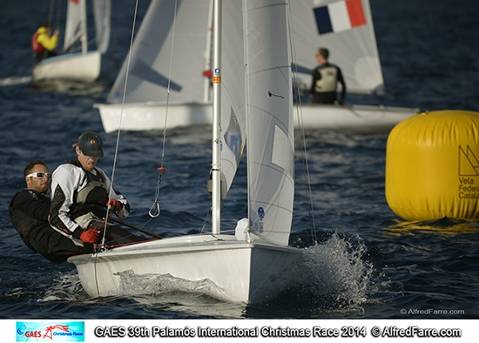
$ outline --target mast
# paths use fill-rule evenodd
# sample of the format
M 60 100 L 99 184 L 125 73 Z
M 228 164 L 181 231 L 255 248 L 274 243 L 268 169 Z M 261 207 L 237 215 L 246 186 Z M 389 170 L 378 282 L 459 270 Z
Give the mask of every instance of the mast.
M 221 105 L 220 101 L 221 91 L 220 85 L 221 81 L 221 0 L 214 0 L 214 7 L 213 56 L 213 73 L 212 77 L 213 89 L 213 124 L 212 155 L 212 234 L 220 234 L 221 206 L 221 174 L 220 170 L 221 166 L 221 155 L 220 146 L 221 142 L 220 135 L 220 115 Z
M 86 4 L 86 0 L 82 0 L 80 5 L 81 17 L 80 25 L 81 31 L 81 46 L 82 52 L 83 54 L 87 53 L 88 49 L 87 28 Z
M 203 70 L 211 71 L 211 42 L 213 26 L 213 0 L 210 0 L 209 8 L 208 13 L 208 27 L 206 37 L 205 61 L 205 65 Z M 204 93 L 203 98 L 204 102 L 208 102 L 210 97 L 209 95 L 210 91 L 210 78 L 205 76 L 204 83 Z

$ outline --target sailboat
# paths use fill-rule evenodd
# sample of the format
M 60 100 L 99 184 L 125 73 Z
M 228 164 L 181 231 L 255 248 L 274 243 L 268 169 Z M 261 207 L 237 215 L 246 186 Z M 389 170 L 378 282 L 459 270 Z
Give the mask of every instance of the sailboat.
M 44 80 L 55 79 L 91 82 L 97 79 L 100 73 L 101 63 L 101 55 L 106 52 L 109 43 L 110 31 L 110 24 L 111 0 L 93 0 L 92 4 L 95 23 L 96 41 L 96 50 L 88 51 L 87 9 L 86 4 L 88 0 L 69 0 L 67 3 L 67 11 L 65 29 L 63 53 L 57 56 L 46 58 L 35 66 L 33 70 L 33 80 Z M 80 43 L 81 52 L 71 52 Z
M 210 0 L 183 0 L 178 10 L 178 39 L 174 47 L 175 56 L 180 56 L 175 62 L 180 68 L 173 75 L 173 87 L 170 96 L 173 106 L 169 107 L 168 119 L 165 123 L 166 73 L 168 66 L 167 55 L 171 46 L 173 9 L 166 2 L 152 2 L 134 44 L 131 62 L 133 67 L 131 75 L 133 82 L 129 83 L 126 95 L 126 105 L 122 107 L 124 118 L 122 128 L 126 130 L 155 130 L 183 126 L 211 124 L 211 102 L 209 98 L 209 81 L 202 76 L 202 70 L 209 69 L 210 41 L 208 34 L 210 6 Z M 318 46 L 327 46 L 331 52 L 334 62 L 341 66 L 350 93 L 368 94 L 381 92 L 384 84 L 370 8 L 369 0 L 296 0 L 290 2 L 291 20 L 291 36 L 294 54 L 295 87 L 309 85 L 311 81 L 311 72 L 315 65 L 314 54 Z M 295 126 L 299 128 L 301 120 L 303 128 L 367 131 L 381 131 L 389 129 L 398 122 L 419 111 L 415 108 L 391 107 L 379 105 L 349 105 L 345 106 L 300 104 L 301 117 L 295 116 Z M 121 95 L 125 79 L 126 61 L 107 99 L 108 104 L 96 104 L 100 114 L 104 130 L 109 133 L 118 129 Z M 325 18 L 333 30 L 320 32 L 319 27 L 325 19 L 318 16 L 321 11 L 331 13 L 331 17 Z M 158 20 L 163 20 L 163 25 L 153 25 Z M 161 44 L 152 45 L 153 41 Z
M 341 67 L 347 86 L 348 93 L 359 94 L 380 94 L 384 92 L 384 81 L 374 29 L 369 0 L 301 0 L 290 2 L 291 10 L 291 22 L 295 81 L 297 88 L 309 91 L 312 71 L 317 63 L 314 57 L 314 50 L 320 47 L 327 47 L 331 54 L 331 61 Z M 370 131 L 389 129 L 403 119 L 419 112 L 417 108 L 390 107 L 379 105 L 355 105 L 341 106 L 331 105 L 301 104 L 302 121 L 305 128 L 342 129 L 349 129 Z
M 210 91 L 210 80 L 202 75 L 205 70 L 211 70 L 211 40 L 212 0 L 182 0 L 175 11 L 175 1 L 153 1 L 150 5 L 133 44 L 131 55 L 131 71 L 128 76 L 128 83 L 125 97 L 126 105 L 121 105 L 126 76 L 127 62 L 126 58 L 107 99 L 108 104 L 95 104 L 100 112 L 104 129 L 107 133 L 117 130 L 120 110 L 124 113 L 122 128 L 126 130 L 140 130 L 163 129 L 165 124 L 166 97 L 169 99 L 167 128 L 182 126 L 212 124 L 212 107 Z M 175 57 L 174 64 L 176 68 L 171 75 L 169 95 L 167 89 L 168 83 L 169 57 L 172 50 Z M 174 20 L 176 24 L 173 31 L 172 27 Z
M 214 0 L 213 85 L 212 190 L 211 233 L 167 238 L 103 250 L 91 255 L 73 256 L 68 260 L 76 265 L 82 286 L 90 296 L 130 295 L 151 291 L 144 283 L 152 280 L 163 279 L 162 286 L 195 290 L 230 302 L 254 303 L 266 301 L 292 285 L 295 279 L 294 271 L 302 256 L 302 250 L 288 246 L 292 222 L 294 190 L 294 136 L 290 45 L 288 41 L 288 3 L 283 0 Z M 229 234 L 221 226 L 221 201 L 232 184 L 245 145 L 247 150 L 248 190 L 248 218 L 239 220 L 233 234 Z

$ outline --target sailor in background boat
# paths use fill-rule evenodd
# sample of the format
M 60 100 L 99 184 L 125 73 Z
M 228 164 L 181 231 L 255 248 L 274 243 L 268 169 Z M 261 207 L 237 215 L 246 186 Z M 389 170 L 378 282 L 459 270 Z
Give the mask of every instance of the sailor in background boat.
M 322 47 L 318 49 L 318 50 L 315 56 L 319 64 L 313 71 L 312 76 L 313 76 L 311 88 L 312 102 L 318 104 L 339 104 L 343 106 L 346 92 L 346 84 L 343 77 L 341 69 L 336 65 L 329 63 L 328 59 L 329 57 L 329 49 Z M 341 85 L 341 92 L 339 98 L 337 96 L 337 87 L 339 82 Z
M 15 194 L 10 204 L 9 209 L 10 217 L 12 222 L 25 244 L 34 251 L 39 253 L 50 261 L 58 263 L 66 261 L 67 257 L 85 253 L 93 252 L 93 246 L 89 244 L 77 246 L 69 239 L 50 227 L 48 220 L 50 208 L 50 199 L 47 194 L 49 183 L 49 175 L 47 165 L 42 161 L 39 160 L 28 163 L 24 170 L 24 175 L 27 188 Z
M 102 239 L 102 231 L 104 227 L 104 220 L 107 210 L 107 206 L 110 207 L 110 213 L 122 218 L 128 217 L 129 211 L 129 206 L 126 198 L 121 194 L 113 189 L 109 199 L 110 181 L 105 172 L 96 166 L 97 162 L 103 155 L 102 140 L 100 136 L 93 132 L 84 132 L 78 139 L 77 143 L 73 145 L 76 155 L 76 159 L 68 163 L 60 165 L 54 172 L 52 176 L 52 202 L 50 212 L 50 224 L 61 233 L 74 240 L 79 240 L 85 243 L 100 243 Z M 138 240 L 136 237 L 118 228 L 109 225 L 107 241 L 113 240 L 117 243 Z
M 58 30 L 53 31 L 52 27 L 47 23 L 40 26 L 34 34 L 31 41 L 32 49 L 34 53 L 36 58 L 36 62 L 38 63 L 44 59 L 56 55 L 55 50 L 58 44 L 59 34 Z

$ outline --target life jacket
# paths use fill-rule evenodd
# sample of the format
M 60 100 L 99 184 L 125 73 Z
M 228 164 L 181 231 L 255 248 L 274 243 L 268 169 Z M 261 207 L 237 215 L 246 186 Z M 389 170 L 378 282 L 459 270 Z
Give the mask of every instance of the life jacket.
M 38 41 L 38 37 L 42 34 L 45 34 L 45 28 L 43 27 L 41 27 L 33 34 L 31 42 L 32 50 L 32 51 L 36 53 L 42 53 L 46 50 L 45 49 Z
M 330 92 L 336 92 L 338 80 L 338 72 L 336 66 L 324 66 L 317 69 L 321 75 L 321 79 L 317 80 L 314 86 L 317 93 Z
M 101 218 L 105 216 L 106 212 L 108 197 L 108 191 L 104 177 L 98 170 L 96 175 L 90 172 L 84 170 L 86 179 L 86 185 L 80 190 L 76 192 L 73 197 L 73 204 L 70 209 L 72 217 L 81 227 L 86 228 L 90 222 L 92 220 Z M 77 161 L 72 161 L 71 164 L 81 168 L 81 164 Z

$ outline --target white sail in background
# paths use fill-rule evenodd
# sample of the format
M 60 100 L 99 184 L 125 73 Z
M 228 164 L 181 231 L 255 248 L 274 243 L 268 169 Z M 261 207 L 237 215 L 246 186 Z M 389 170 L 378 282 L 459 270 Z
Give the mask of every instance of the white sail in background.
M 174 41 L 173 62 L 170 87 L 170 101 L 175 102 L 203 101 L 203 75 L 204 51 L 206 43 L 206 33 L 208 29 L 208 18 L 209 0 L 177 0 L 178 5 L 175 29 L 173 31 L 173 24 L 175 9 L 175 1 L 167 0 L 152 1 L 132 47 L 132 55 L 126 95 L 126 102 L 141 102 L 156 101 L 161 102 L 166 100 L 171 50 L 171 42 L 174 34 Z M 126 59 L 107 100 L 112 103 L 117 103 L 121 100 L 125 79 L 127 59 Z
M 246 27 L 245 31 L 246 41 L 247 87 L 247 144 L 249 217 L 251 230 L 268 241 L 281 245 L 287 246 L 291 227 L 294 192 L 294 132 L 292 112 L 292 99 L 291 64 L 287 14 L 288 4 L 286 0 L 245 0 L 246 8 Z
M 67 11 L 65 28 L 64 43 L 64 51 L 69 50 L 75 43 L 81 39 L 84 33 L 83 31 L 85 27 L 82 23 L 85 14 L 86 7 L 85 0 L 68 0 L 67 5 Z
M 222 5 L 222 33 L 224 38 L 222 44 L 222 70 L 221 113 L 222 142 L 221 155 L 222 189 L 223 195 L 229 189 L 234 178 L 246 141 L 245 128 L 245 88 L 244 77 L 245 73 L 244 58 L 243 26 L 242 5 L 242 1 L 234 0 L 223 0 Z
M 298 73 L 294 76 L 301 78 L 301 82 L 309 86 L 311 82 L 311 71 L 317 64 L 314 56 L 318 47 L 327 47 L 330 51 L 330 62 L 339 66 L 342 70 L 347 86 L 348 92 L 363 93 L 370 93 L 381 90 L 384 83 L 374 31 L 369 0 L 295 0 L 290 2 L 291 18 L 291 30 L 294 47 L 294 62 L 297 66 Z
M 109 44 L 110 34 L 111 0 L 93 0 L 93 10 L 95 22 L 97 50 L 102 53 L 106 52 Z

